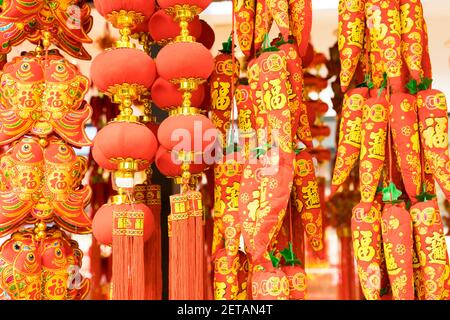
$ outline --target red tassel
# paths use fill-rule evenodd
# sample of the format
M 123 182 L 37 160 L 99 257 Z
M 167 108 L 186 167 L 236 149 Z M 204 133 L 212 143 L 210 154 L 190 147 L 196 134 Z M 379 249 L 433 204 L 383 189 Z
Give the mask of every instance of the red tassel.
M 160 219 L 161 209 L 161 186 L 149 184 L 146 187 L 146 194 L 145 201 L 152 211 L 155 219 L 155 229 L 153 235 L 145 244 L 144 251 L 145 269 L 145 300 L 162 300 L 162 267 L 161 230 L 161 223 Z
M 191 265 L 189 265 L 189 252 L 193 252 L 189 245 L 193 242 L 189 237 L 188 214 L 188 207 L 189 207 L 187 195 L 184 194 L 170 195 L 171 213 L 168 218 L 169 254 L 169 299 L 174 300 L 184 300 L 189 299 L 192 288 L 192 282 L 189 281 L 192 277 Z
M 187 194 L 189 205 L 189 217 L 188 219 L 190 227 L 189 231 L 191 234 L 189 244 L 190 246 L 187 252 L 191 257 L 192 261 L 191 268 L 190 268 L 194 278 L 191 284 L 191 299 L 196 300 L 202 300 L 204 296 L 203 290 L 204 286 L 204 245 L 203 222 L 203 214 L 201 193 L 197 191 L 189 191 Z
M 144 233 L 143 226 L 144 212 L 141 210 L 128 210 L 119 206 L 113 210 L 113 270 L 113 279 L 112 300 L 143 300 L 145 291 L 144 282 L 144 241 L 143 237 Z

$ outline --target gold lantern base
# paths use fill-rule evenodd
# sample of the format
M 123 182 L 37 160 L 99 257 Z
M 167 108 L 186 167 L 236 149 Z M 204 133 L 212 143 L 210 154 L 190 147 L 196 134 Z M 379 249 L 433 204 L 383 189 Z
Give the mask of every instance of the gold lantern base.
M 140 96 L 148 94 L 148 90 L 142 85 L 124 83 L 122 84 L 118 84 L 114 86 L 109 88 L 106 94 L 112 98 L 113 103 L 119 104 L 119 108 L 120 114 L 112 121 L 139 122 L 139 117 L 132 114 L 134 113 L 132 108 L 133 102 L 139 100 Z
M 183 114 L 197 114 L 201 112 L 196 110 L 196 108 L 192 107 L 191 99 L 192 97 L 192 92 L 198 89 L 199 85 L 205 82 L 205 79 L 195 78 L 181 78 L 179 79 L 174 79 L 170 81 L 173 84 L 178 86 L 178 90 L 183 92 L 183 101 L 181 106 L 174 110 L 178 110 L 178 112 L 183 112 Z M 177 114 L 179 113 L 174 113 Z
M 189 23 L 203 10 L 196 6 L 185 4 L 183 5 L 175 5 L 174 7 L 170 7 L 165 10 L 167 14 L 171 15 L 173 19 L 179 23 L 181 30 L 180 34 L 175 38 L 175 42 L 194 42 L 196 41 L 195 37 L 191 36 L 188 29 Z
M 121 10 L 119 11 L 114 11 L 107 15 L 106 18 L 113 26 L 119 30 L 121 37 L 114 45 L 118 48 L 135 48 L 135 44 L 132 44 L 130 40 L 131 30 L 137 27 L 137 26 L 145 21 L 145 17 L 141 13 L 130 11 Z

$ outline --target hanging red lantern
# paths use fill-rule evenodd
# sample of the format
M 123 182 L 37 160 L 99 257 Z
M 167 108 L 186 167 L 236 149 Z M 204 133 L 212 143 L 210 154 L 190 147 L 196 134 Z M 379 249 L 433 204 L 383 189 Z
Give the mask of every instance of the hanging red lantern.
M 151 94 L 153 102 L 161 109 L 166 110 L 174 109 L 182 105 L 183 101 L 183 93 L 173 84 L 163 78 L 159 77 L 154 83 L 151 89 Z M 200 109 L 205 96 L 205 88 L 204 84 L 200 84 L 197 90 L 192 91 L 191 102 L 191 106 Z
M 156 66 L 159 75 L 167 80 L 190 79 L 208 79 L 214 68 L 214 60 L 210 52 L 201 43 L 181 42 L 172 43 L 164 47 L 159 53 L 156 59 Z
M 144 215 L 143 218 L 143 235 L 144 241 L 147 241 L 151 236 L 154 230 L 154 219 L 153 214 L 150 208 L 143 204 L 106 204 L 99 208 L 99 209 L 96 213 L 93 220 L 92 227 L 94 236 L 99 243 L 106 245 L 111 245 L 113 236 L 113 211 L 117 210 L 120 211 L 142 211 Z
M 128 48 L 117 48 L 119 49 L 107 50 L 98 55 L 93 61 L 91 67 L 91 77 L 93 82 L 100 91 L 111 94 L 115 92 L 115 88 L 120 85 L 125 84 L 143 89 L 150 89 L 156 76 L 155 62 L 147 54 L 140 50 Z
M 154 41 L 160 44 L 165 44 L 169 42 L 174 41 L 177 36 L 180 35 L 181 29 L 180 25 L 164 10 L 158 10 L 150 19 L 148 25 L 148 29 L 151 36 Z M 199 16 L 195 16 L 188 26 L 189 34 L 193 37 L 197 39 L 201 35 L 202 31 L 202 25 L 198 17 Z
M 144 20 L 150 18 L 154 11 L 155 7 L 155 2 L 151 0 L 135 0 L 131 1 L 123 0 L 94 0 L 94 4 L 100 14 L 106 18 L 108 18 L 108 15 L 114 15 L 114 11 L 117 15 L 121 11 L 130 12 L 134 12 L 134 14 L 140 14 Z
M 150 130 L 144 125 L 139 123 L 121 122 L 111 122 L 98 132 L 94 140 L 93 155 L 96 162 L 103 168 L 117 170 L 130 164 L 136 171 L 145 169 L 151 162 L 156 152 L 157 144 L 156 138 Z
M 217 137 L 217 131 L 213 123 L 206 116 L 198 114 L 188 115 L 181 114 L 181 115 L 172 116 L 164 120 L 161 124 L 158 131 L 158 139 L 164 147 L 171 150 L 174 149 L 178 151 L 183 150 L 189 152 L 201 152 L 210 146 L 212 147 Z
M 172 152 L 164 147 L 165 146 L 160 146 L 156 154 L 155 159 L 155 164 L 159 171 L 164 175 L 168 177 L 179 177 L 183 174 L 182 165 L 182 161 L 178 159 L 175 152 L 172 155 Z M 202 172 L 206 169 L 207 165 L 203 161 L 201 154 L 198 153 L 194 155 L 193 165 L 192 163 L 189 168 L 189 172 L 194 175 Z
M 200 20 L 201 26 L 201 33 L 199 37 L 197 38 L 197 42 L 201 43 L 202 44 L 209 50 L 213 47 L 215 40 L 215 35 L 214 31 L 210 25 L 205 21 L 204 20 Z

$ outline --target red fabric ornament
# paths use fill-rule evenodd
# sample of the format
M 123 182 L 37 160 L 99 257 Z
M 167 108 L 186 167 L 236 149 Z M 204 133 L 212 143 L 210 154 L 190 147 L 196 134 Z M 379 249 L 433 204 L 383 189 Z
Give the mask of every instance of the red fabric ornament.
M 230 130 L 230 125 L 232 110 L 234 105 L 233 100 L 234 93 L 233 90 L 236 86 L 239 75 L 239 62 L 235 60 L 234 71 L 233 68 L 233 58 L 231 54 L 225 53 L 221 53 L 215 57 L 215 68 L 209 80 L 211 101 L 211 112 L 210 116 L 212 121 L 222 136 L 222 146 L 225 147 L 226 143 L 227 131 Z
M 236 25 L 236 31 L 240 49 L 246 57 L 250 57 L 253 43 L 254 32 L 255 26 L 255 18 L 256 0 L 251 0 L 247 1 L 238 1 L 234 2 L 234 17 Z
M 159 75 L 167 80 L 182 79 L 195 78 L 204 79 L 208 79 L 214 68 L 214 60 L 209 50 L 199 43 L 191 43 L 180 42 L 176 43 L 171 43 L 160 50 L 156 59 L 156 66 Z
M 386 259 L 387 269 L 392 290 L 392 295 L 394 300 L 414 300 L 413 261 L 413 235 L 411 219 L 409 213 L 405 208 L 405 203 L 394 204 L 386 203 L 382 215 L 382 234 L 385 259 Z
M 390 123 L 397 161 L 400 168 L 405 188 L 409 198 L 413 204 L 417 201 L 416 196 L 421 192 L 421 161 L 419 131 L 417 117 L 417 112 L 416 97 L 412 95 L 404 93 L 391 94 L 391 100 L 392 106 L 390 116 Z
M 226 292 L 227 300 L 235 298 L 238 292 L 238 283 L 236 261 L 238 259 L 239 241 L 241 233 L 241 227 L 239 221 L 238 199 L 240 188 L 240 183 L 242 172 L 242 167 L 239 153 L 226 154 L 222 162 L 216 163 L 214 169 L 215 178 L 214 197 L 214 225 L 215 229 L 214 246 L 214 251 L 219 245 L 224 247 L 225 254 L 221 259 L 222 269 L 230 271 L 226 277 L 227 288 Z M 217 287 L 224 286 L 215 280 L 213 284 Z M 236 290 L 232 291 L 235 286 Z
M 253 44 L 254 48 L 253 49 L 255 53 L 259 52 L 261 48 L 264 41 L 266 35 L 268 35 L 272 25 L 273 19 L 269 11 L 268 6 L 268 2 L 264 0 L 256 0 L 256 7 L 254 15 L 255 17 Z
M 347 179 L 352 169 L 357 162 L 360 153 L 361 145 L 361 133 L 363 110 L 363 106 L 367 97 L 369 96 L 368 88 L 357 88 L 351 90 L 345 94 L 342 110 L 342 114 L 340 122 L 339 135 L 336 160 L 333 174 L 330 198 Z
M 385 147 L 387 135 L 387 128 L 389 108 L 384 92 L 381 96 L 368 99 L 363 106 L 363 113 L 361 137 L 360 168 L 359 166 L 360 182 L 361 201 L 365 203 L 371 203 L 374 199 L 378 185 L 380 180 L 383 167 L 386 156 L 385 151 Z
M 292 33 L 294 35 L 297 44 L 299 48 L 299 53 L 302 58 L 306 55 L 307 51 L 310 50 L 309 46 L 310 36 L 312 25 L 312 0 L 306 0 L 305 1 L 299 0 L 290 0 L 289 3 L 289 19 L 291 27 Z M 305 64 L 304 67 L 308 66 L 310 64 Z
M 282 266 L 281 269 L 286 275 L 288 279 L 289 283 L 289 300 L 305 300 L 307 291 L 307 276 L 303 267 L 299 266 Z
M 382 287 L 381 283 L 382 275 L 382 270 L 381 266 L 382 262 L 381 253 L 382 248 L 381 231 L 381 204 L 376 201 L 373 204 L 369 203 L 360 203 L 353 208 L 351 222 L 352 238 L 355 257 L 357 264 L 358 275 L 363 293 L 367 300 L 380 300 L 380 291 Z
M 182 150 L 189 152 L 201 152 L 214 145 L 217 137 L 217 131 L 210 119 L 203 115 L 176 115 L 165 119 L 160 125 L 158 132 L 158 139 L 160 142 L 166 149 L 179 151 Z
M 324 244 L 323 221 L 318 183 L 315 173 L 313 159 L 309 153 L 305 150 L 301 150 L 295 157 L 294 176 L 294 181 L 293 185 L 295 204 L 297 214 L 301 216 L 303 231 L 305 229 L 306 237 L 314 253 L 317 257 L 322 258 L 324 254 Z
M 287 69 L 289 76 L 288 94 L 289 100 L 289 107 L 291 114 L 292 139 L 298 134 L 299 139 L 309 148 L 313 148 L 312 139 L 309 122 L 307 121 L 308 113 L 303 102 L 303 78 L 302 61 L 298 52 L 298 45 L 287 43 L 280 46 L 279 49 L 285 52 L 286 57 Z
M 268 0 L 267 2 L 268 10 L 279 30 L 281 36 L 283 40 L 287 41 L 289 37 L 290 33 L 290 21 L 288 13 L 289 5 L 289 0 Z M 298 10 L 298 7 L 293 7 L 293 8 Z
M 215 253 L 214 258 L 214 300 L 236 300 L 236 297 L 239 292 L 238 271 L 240 264 L 239 257 L 237 254 L 232 261 L 228 261 L 229 257 L 227 256 L 226 249 L 222 248 Z
M 151 90 L 152 101 L 161 109 L 168 110 L 181 106 L 183 99 L 183 95 L 182 91 L 178 90 L 178 87 L 161 77 L 157 78 L 152 87 Z M 191 103 L 193 107 L 200 108 L 204 99 L 205 93 L 205 84 L 200 84 L 198 89 L 192 92 Z
M 119 12 L 120 10 L 124 10 L 129 12 L 133 11 L 142 14 L 148 20 L 153 13 L 155 8 L 155 2 L 152 0 L 135 0 L 131 1 L 125 0 L 94 0 L 94 4 L 97 9 L 102 16 L 106 16 L 114 11 Z
M 342 92 L 346 92 L 355 74 L 358 65 L 360 61 L 360 56 L 363 50 L 365 30 L 366 26 L 365 21 L 365 11 L 364 2 L 360 1 L 339 1 L 338 44 L 342 69 L 340 73 L 340 80 Z
M 175 40 L 176 36 L 180 35 L 181 29 L 179 23 L 174 20 L 165 10 L 159 10 L 153 14 L 148 23 L 148 29 L 153 41 L 163 43 L 167 41 Z M 202 25 L 197 15 L 193 20 L 189 22 L 188 29 L 190 35 L 197 39 L 199 38 L 202 32 Z
M 128 48 L 120 48 L 101 52 L 93 61 L 91 67 L 91 77 L 93 82 L 98 89 L 103 92 L 107 92 L 112 87 L 116 85 L 127 84 L 133 84 L 140 85 L 149 90 L 156 76 L 156 71 L 155 64 L 151 57 L 144 52 L 140 50 Z
M 158 144 L 154 135 L 145 125 L 137 123 L 121 122 L 112 122 L 99 131 L 94 139 L 94 149 L 99 149 L 93 152 L 94 158 L 98 164 L 106 169 L 110 168 L 112 163 L 116 169 L 118 164 L 112 159 L 122 159 L 131 158 L 137 160 L 141 160 L 143 168 L 147 167 L 155 156 L 156 150 Z
M 119 205 L 113 204 L 105 204 L 97 211 L 94 217 L 92 224 L 93 234 L 99 243 L 106 245 L 111 245 L 113 241 L 113 211 L 117 210 L 124 211 L 141 211 L 144 213 L 143 230 L 143 237 L 146 242 L 151 236 L 155 227 L 153 214 L 149 207 L 144 204 L 123 204 Z
M 382 6 L 378 1 L 372 0 L 367 0 L 366 7 L 366 13 L 367 25 L 372 26 L 368 28 L 371 39 L 371 51 L 378 51 L 373 48 L 379 47 L 379 55 L 380 60 L 372 60 L 372 64 L 377 64 L 382 66 L 382 71 L 386 73 L 389 79 L 389 83 L 394 93 L 402 92 L 402 81 L 401 77 L 402 61 L 401 49 L 402 45 L 401 32 L 401 24 L 390 21 L 400 21 L 400 7 L 399 0 L 392 0 L 384 2 Z M 379 88 L 379 84 L 375 82 L 375 86 Z M 390 39 L 387 41 L 384 39 Z
M 289 300 L 289 281 L 287 277 L 283 271 L 279 269 L 267 266 L 264 270 L 253 270 L 252 275 L 252 296 L 253 300 Z
M 201 33 L 199 37 L 197 38 L 197 42 L 201 43 L 209 50 L 213 47 L 215 40 L 215 35 L 214 31 L 210 25 L 204 20 L 200 19 L 201 27 Z
M 402 30 L 401 38 L 402 40 L 402 55 L 408 70 L 411 77 L 417 81 L 420 81 L 424 74 L 423 66 L 422 65 L 424 49 L 424 37 L 425 35 L 422 3 L 420 1 L 400 0 L 400 15 Z
M 446 198 L 450 201 L 450 158 L 448 146 L 448 112 L 445 94 L 438 90 L 434 89 L 420 90 L 417 96 L 417 101 L 421 142 L 426 162 L 430 167 L 434 177 L 440 186 Z
M 161 8 L 164 9 L 171 7 L 173 7 L 176 5 L 184 5 L 195 6 L 201 9 L 205 9 L 211 2 L 211 0 L 157 0 L 158 3 Z
M 410 208 L 410 212 L 413 224 L 415 249 L 417 261 L 417 271 L 415 274 L 415 286 L 418 298 L 422 300 L 440 300 L 444 290 L 444 281 L 447 276 L 448 261 L 446 241 L 443 230 L 443 225 L 437 201 L 435 199 L 424 202 L 417 203 Z
M 182 161 L 178 160 L 176 156 L 176 153 L 172 154 L 172 152 L 161 145 L 158 150 L 156 154 L 155 160 L 155 164 L 159 171 L 164 175 L 168 177 L 180 177 L 183 171 L 181 167 Z M 192 174 L 197 174 L 202 172 L 206 169 L 207 165 L 202 161 L 202 155 L 200 154 L 195 156 L 193 163 L 190 164 L 189 171 Z

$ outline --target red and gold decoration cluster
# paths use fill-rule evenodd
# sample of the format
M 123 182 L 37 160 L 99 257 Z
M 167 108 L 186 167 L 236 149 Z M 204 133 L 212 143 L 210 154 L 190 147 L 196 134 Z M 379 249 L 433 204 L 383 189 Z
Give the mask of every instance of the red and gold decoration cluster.
M 303 58 L 307 57 L 311 19 L 311 1 L 235 1 L 233 11 L 233 29 L 231 38 L 216 58 L 216 68 L 210 79 L 211 97 L 211 118 L 218 129 L 226 137 L 222 144 L 225 150 L 222 161 L 215 165 L 213 255 L 215 259 L 214 276 L 214 289 L 215 299 L 306 299 L 306 275 L 304 269 L 304 238 L 308 239 L 308 245 L 317 256 L 322 257 L 324 248 L 321 206 L 318 183 L 315 176 L 313 159 L 310 152 L 313 147 L 307 109 L 303 97 Z M 234 25 L 236 26 L 237 42 L 245 57 L 247 78 L 238 79 L 239 66 L 234 55 Z M 273 22 L 277 24 L 280 34 L 271 47 L 268 35 Z M 239 131 L 236 135 L 233 122 L 236 118 Z M 244 238 L 244 247 L 240 249 L 239 238 Z M 234 97 L 238 114 L 234 114 Z
M 339 47 L 342 70 L 340 76 L 342 88 L 345 93 L 331 193 L 336 193 L 345 182 L 354 166 L 359 163 L 360 203 L 353 208 L 351 227 L 355 255 L 360 283 L 366 299 L 431 299 L 436 300 L 449 298 L 449 263 L 442 222 L 435 194 L 435 181 L 439 184 L 446 198 L 450 197 L 447 105 L 445 95 L 436 89 L 431 89 L 431 68 L 429 60 L 427 31 L 420 0 L 362 0 L 342 1 L 339 6 Z M 356 87 L 348 88 L 352 81 L 361 84 Z
M 79 70 L 56 50 L 50 50 L 50 45 L 55 45 L 70 55 L 82 59 L 90 59 L 82 44 L 92 42 L 87 35 L 92 25 L 89 6 L 83 1 L 67 1 L 62 5 L 51 6 L 47 1 L 3 1 L 0 17 L 0 31 L 1 53 L 5 56 L 12 48 L 27 40 L 37 45 L 35 51 L 25 52 L 19 57 L 14 57 L 4 65 L 1 79 L 0 124 L 0 144 L 7 147 L 0 159 L 0 236 L 9 236 L 0 249 L 0 298 L 5 299 L 49 300 L 82 299 L 89 293 L 90 282 L 80 274 L 83 253 L 66 232 L 84 234 L 91 232 L 91 220 L 84 210 L 91 196 L 91 187 L 82 185 L 82 180 L 87 169 L 87 160 L 75 153 L 74 147 L 78 148 L 91 145 L 84 128 L 92 113 L 92 107 L 83 99 L 90 86 L 89 79 L 80 74 Z M 77 30 L 68 28 L 71 12 L 76 7 L 80 11 Z
M 159 221 L 160 200 L 158 187 L 151 184 L 151 172 L 149 168 L 155 157 L 158 143 L 152 129 L 151 109 L 149 98 L 152 85 L 156 77 L 156 66 L 154 61 L 145 51 L 137 49 L 131 38 L 136 29 L 149 20 L 155 9 L 155 3 L 151 1 L 138 1 L 128 2 L 107 0 L 109 1 L 95 1 L 96 8 L 114 27 L 119 29 L 121 37 L 112 48 L 107 49 L 95 58 L 91 66 L 91 77 L 96 87 L 110 98 L 112 102 L 119 105 L 119 114 L 98 132 L 94 140 L 92 156 L 100 167 L 112 172 L 112 185 L 117 194 L 111 197 L 110 201 L 98 209 L 93 219 L 93 233 L 99 243 L 112 246 L 112 270 L 111 299 L 161 299 L 161 282 L 156 281 L 160 274 L 160 269 L 156 267 L 157 261 L 149 261 L 148 257 L 154 257 L 158 259 L 158 255 L 152 255 L 160 244 L 158 228 L 154 223 Z M 153 237 L 153 246 L 144 243 Z M 137 116 L 134 109 L 138 109 L 142 115 Z

